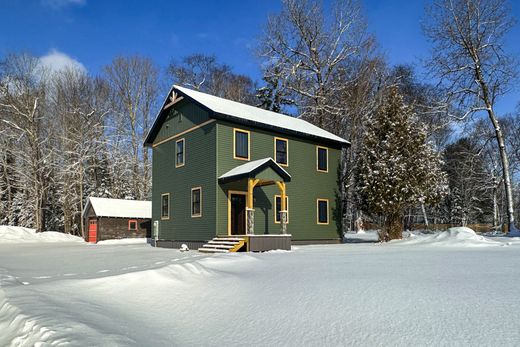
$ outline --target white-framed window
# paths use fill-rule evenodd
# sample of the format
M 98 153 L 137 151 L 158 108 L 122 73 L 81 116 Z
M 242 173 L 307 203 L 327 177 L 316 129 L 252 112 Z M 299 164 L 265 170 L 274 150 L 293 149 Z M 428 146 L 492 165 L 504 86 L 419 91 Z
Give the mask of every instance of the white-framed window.
M 202 188 L 200 187 L 196 187 L 191 189 L 191 216 L 194 217 L 202 217 Z
M 170 219 L 170 195 L 169 193 L 165 193 L 161 195 L 161 219 L 164 220 Z
M 176 141 L 175 151 L 176 153 L 175 166 L 177 167 L 181 167 L 185 165 L 185 139 L 183 138 Z

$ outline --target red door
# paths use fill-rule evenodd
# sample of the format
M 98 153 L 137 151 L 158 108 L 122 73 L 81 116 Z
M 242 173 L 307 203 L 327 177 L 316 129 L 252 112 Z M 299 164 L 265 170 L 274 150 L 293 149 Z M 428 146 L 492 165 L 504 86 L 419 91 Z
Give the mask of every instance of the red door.
M 88 242 L 95 243 L 97 242 L 97 220 L 95 219 L 90 219 L 89 221 L 88 238 Z

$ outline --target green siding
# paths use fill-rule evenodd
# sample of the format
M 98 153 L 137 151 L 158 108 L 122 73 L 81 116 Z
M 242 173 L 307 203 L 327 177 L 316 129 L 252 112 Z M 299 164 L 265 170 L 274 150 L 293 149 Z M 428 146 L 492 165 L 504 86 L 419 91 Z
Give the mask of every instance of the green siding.
M 196 105 L 185 100 L 182 100 L 170 108 L 168 112 L 169 112 L 156 137 L 154 143 L 159 142 L 169 137 L 180 133 L 189 129 L 210 119 L 208 113 L 204 110 Z
M 284 168 L 292 177 L 291 182 L 287 183 L 287 194 L 289 198 L 289 217 L 288 232 L 292 234 L 294 240 L 305 240 L 338 239 L 338 226 L 334 218 L 334 212 L 336 208 L 336 195 L 338 190 L 337 175 L 341 149 L 337 148 L 331 148 L 322 144 L 274 132 L 270 132 L 219 121 L 217 125 L 217 172 L 218 176 L 237 166 L 246 163 L 242 160 L 233 159 L 233 127 L 251 131 L 250 146 L 250 161 L 274 156 L 274 137 L 283 137 L 289 140 L 288 150 L 289 166 Z M 274 222 L 274 196 L 280 193 L 276 186 L 256 187 L 254 192 L 255 202 L 255 234 L 262 234 L 267 233 L 276 234 L 280 232 L 280 225 Z M 231 188 L 235 190 L 247 191 L 247 185 L 243 182 L 240 184 L 217 186 L 217 233 L 222 234 L 227 234 L 227 190 Z M 316 145 L 322 145 L 329 148 L 329 165 L 327 173 L 316 172 Z M 329 199 L 329 225 L 317 225 L 317 211 L 316 202 L 318 198 Z M 266 177 L 270 177 L 269 172 L 265 172 Z
M 153 160 L 152 215 L 154 221 L 159 220 L 159 238 L 166 240 L 203 241 L 214 238 L 216 219 L 215 205 L 216 163 L 215 147 L 216 139 L 216 123 L 210 123 L 202 127 L 159 145 L 153 149 Z M 205 111 L 194 105 L 185 103 L 174 106 L 178 112 L 170 112 L 177 115 L 163 124 L 160 133 L 164 138 L 193 127 L 209 119 Z M 191 188 L 202 186 L 202 217 L 191 218 Z M 180 138 L 185 138 L 185 166 L 175 168 L 175 141 Z M 160 199 L 162 193 L 170 193 L 170 220 L 160 220 Z M 177 118 L 182 111 L 182 119 Z M 170 125 L 168 129 L 164 130 L 166 124 Z M 177 129 L 175 133 L 171 131 Z
M 341 148 L 329 148 L 329 173 L 316 172 L 316 145 L 324 144 L 283 134 L 236 125 L 222 121 L 215 121 L 157 146 L 153 150 L 153 165 L 152 212 L 154 221 L 159 220 L 159 238 L 165 240 L 188 241 L 206 241 L 218 234 L 228 234 L 228 190 L 247 191 L 247 179 L 221 185 L 217 182 L 219 176 L 237 166 L 248 161 L 233 159 L 233 127 L 250 131 L 250 161 L 274 156 L 274 136 L 288 139 L 288 150 L 289 166 L 282 166 L 293 178 L 287 184 L 287 194 L 289 198 L 289 217 L 288 232 L 292 234 L 294 240 L 321 240 L 338 238 L 337 227 L 334 214 L 337 190 L 337 174 Z M 170 114 L 163 124 L 155 141 L 156 143 L 205 122 L 210 119 L 209 114 L 197 105 L 182 101 L 172 107 Z M 277 185 L 258 187 L 254 189 L 255 225 L 255 234 L 280 234 L 280 224 L 275 223 L 275 203 L 274 196 L 280 194 Z M 191 218 L 191 188 L 202 186 L 202 217 Z M 317 225 L 317 198 L 329 199 L 329 225 Z M 175 169 L 175 141 L 181 138 L 185 138 L 185 166 Z M 160 201 L 162 193 L 170 193 L 170 220 L 160 220 Z M 280 178 L 271 168 L 260 173 L 257 177 L 270 180 Z

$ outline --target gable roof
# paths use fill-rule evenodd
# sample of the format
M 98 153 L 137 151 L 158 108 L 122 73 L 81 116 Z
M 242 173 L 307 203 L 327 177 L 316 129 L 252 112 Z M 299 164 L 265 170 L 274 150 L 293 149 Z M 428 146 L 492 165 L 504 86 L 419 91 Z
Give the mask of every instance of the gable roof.
M 286 171 L 271 158 L 265 158 L 246 163 L 238 166 L 230 170 L 222 175 L 218 178 L 221 183 L 239 179 L 251 177 L 252 179 L 257 174 L 263 171 L 267 168 L 271 168 L 286 182 L 290 182 L 291 178 L 290 174 Z
M 84 208 L 83 216 L 91 205 L 97 217 L 134 218 L 151 219 L 152 206 L 151 201 L 125 200 L 121 199 L 100 198 L 95 197 L 89 197 Z
M 297 136 L 317 139 L 328 142 L 333 142 L 343 146 L 351 144 L 342 138 L 301 119 L 233 101 L 175 85 L 174 85 L 168 95 L 175 92 L 192 101 L 210 112 L 210 116 L 214 118 L 227 120 L 236 123 L 241 123 L 262 128 L 273 129 L 283 133 L 289 133 Z M 145 141 L 145 145 L 150 145 L 152 144 L 167 113 L 162 111 L 169 97 L 167 97 Z

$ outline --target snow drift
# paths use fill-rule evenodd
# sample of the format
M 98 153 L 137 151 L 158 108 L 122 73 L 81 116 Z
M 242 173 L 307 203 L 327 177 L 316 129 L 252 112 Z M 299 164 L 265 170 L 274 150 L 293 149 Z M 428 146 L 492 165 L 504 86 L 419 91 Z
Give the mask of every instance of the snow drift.
M 467 227 L 454 227 L 449 229 L 446 231 L 440 232 L 433 234 L 411 234 L 407 239 L 394 241 L 390 242 L 393 244 L 409 245 L 413 244 L 420 245 L 443 246 L 468 247 L 476 247 L 497 246 L 502 245 L 502 243 L 476 234 L 475 231 Z
M 23 243 L 46 242 L 84 242 L 84 240 L 80 237 L 62 233 L 49 231 L 38 233 L 33 229 L 21 227 L 7 226 L 0 226 L 0 244 L 5 243 Z

